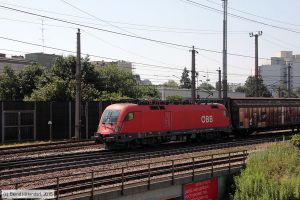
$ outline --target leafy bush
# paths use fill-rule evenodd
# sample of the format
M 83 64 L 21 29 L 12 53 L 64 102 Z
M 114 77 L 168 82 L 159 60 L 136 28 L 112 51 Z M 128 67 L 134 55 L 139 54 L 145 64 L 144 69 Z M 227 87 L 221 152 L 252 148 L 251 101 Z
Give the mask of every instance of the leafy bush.
M 183 97 L 178 95 L 174 95 L 172 96 L 168 96 L 167 95 L 166 100 L 171 101 L 182 101 L 183 99 Z
M 300 147 L 300 134 L 295 134 L 297 135 L 293 135 L 291 141 L 292 144 L 298 147 Z
M 259 200 L 270 200 L 268 199 L 287 200 L 300 199 L 300 159 L 298 150 L 290 143 L 286 142 L 286 143 L 277 144 L 262 152 L 258 152 L 250 156 L 247 162 L 246 169 L 242 171 L 240 176 L 235 177 L 236 190 L 234 196 L 234 200 L 244 200 L 248 199 Z

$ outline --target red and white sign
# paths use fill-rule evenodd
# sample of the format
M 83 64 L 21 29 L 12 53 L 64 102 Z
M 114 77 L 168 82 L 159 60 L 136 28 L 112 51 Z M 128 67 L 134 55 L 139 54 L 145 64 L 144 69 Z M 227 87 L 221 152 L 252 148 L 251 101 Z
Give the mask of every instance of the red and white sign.
M 185 184 L 183 187 L 183 199 L 186 200 L 218 200 L 218 179 L 216 178 L 209 180 L 195 183 Z

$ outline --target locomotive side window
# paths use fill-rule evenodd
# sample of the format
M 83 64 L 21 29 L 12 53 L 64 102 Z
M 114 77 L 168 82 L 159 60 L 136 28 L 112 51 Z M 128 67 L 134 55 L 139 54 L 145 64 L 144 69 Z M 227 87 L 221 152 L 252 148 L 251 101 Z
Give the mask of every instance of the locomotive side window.
M 129 121 L 134 119 L 134 114 L 135 113 L 131 112 L 130 113 L 129 112 L 125 118 L 125 121 Z

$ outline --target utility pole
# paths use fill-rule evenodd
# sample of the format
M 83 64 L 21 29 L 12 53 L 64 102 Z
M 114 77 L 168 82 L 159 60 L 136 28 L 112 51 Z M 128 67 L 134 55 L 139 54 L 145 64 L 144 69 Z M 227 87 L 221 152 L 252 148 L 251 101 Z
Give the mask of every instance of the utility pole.
M 221 99 L 222 97 L 221 91 L 222 91 L 221 75 L 221 69 L 220 68 L 217 70 L 215 71 L 218 71 L 218 76 L 219 74 L 218 78 L 219 76 L 218 87 L 219 87 L 218 94 L 218 98 Z
M 195 79 L 196 74 L 195 67 L 195 54 L 198 53 L 194 48 L 194 47 L 193 45 L 192 50 L 189 51 L 192 52 L 192 61 L 191 65 L 192 63 L 191 70 L 191 80 L 192 78 L 191 83 L 192 81 L 191 86 L 191 103 L 193 104 L 195 103 L 196 95 Z
M 228 0 L 221 0 L 224 2 L 223 6 L 224 10 L 223 23 L 223 82 L 223 94 L 224 104 L 226 104 L 227 96 L 227 8 Z
M 288 65 L 287 70 L 288 68 L 288 98 L 292 97 L 291 96 L 291 64 L 289 61 Z
M 262 35 L 262 31 L 258 31 L 255 35 L 253 32 L 248 34 L 250 35 L 248 36 L 253 37 L 255 37 L 255 96 L 258 97 L 259 95 L 258 80 L 259 75 L 258 68 L 258 37 Z
M 77 49 L 76 68 L 76 90 L 75 109 L 75 139 L 78 140 L 80 139 L 81 125 L 81 56 L 80 37 L 80 29 L 78 29 L 77 36 Z

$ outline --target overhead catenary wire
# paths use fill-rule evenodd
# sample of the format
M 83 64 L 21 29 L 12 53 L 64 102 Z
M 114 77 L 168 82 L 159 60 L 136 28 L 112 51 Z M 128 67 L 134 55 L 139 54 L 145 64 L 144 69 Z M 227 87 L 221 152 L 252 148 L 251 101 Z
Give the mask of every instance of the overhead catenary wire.
M 120 30 L 136 36 L 139 36 L 134 33 L 130 32 L 125 29 L 111 23 L 96 16 L 91 14 L 92 13 L 87 12 L 80 8 L 76 6 L 75 6 L 67 1 L 65 0 L 59 0 L 62 2 L 81 12 L 87 15 L 96 19 L 97 20 L 105 23 Z
M 84 30 L 82 31 L 86 33 L 90 36 L 108 45 L 121 50 L 124 52 L 140 57 L 145 59 L 161 63 L 165 65 L 172 65 L 159 60 L 147 57 L 142 55 L 129 50 L 123 48 L 110 42 L 106 41 L 95 35 L 91 33 Z
M 174 43 L 155 39 L 147 38 L 148 37 L 137 36 L 129 34 L 119 32 L 101 28 L 96 27 L 73 22 L 67 20 L 54 17 L 52 17 L 31 12 L 18 9 L 9 7 L 7 6 L 0 5 L 0 8 L 8 9 L 9 10 L 26 14 L 41 17 L 52 20 L 70 24 L 83 27 L 92 29 L 109 33 L 128 37 L 138 39 L 144 40 L 160 44 L 173 46 L 177 48 L 180 47 L 190 49 L 192 45 L 191 46 L 187 45 Z M 252 59 L 256 58 L 253 56 L 240 54 L 236 53 L 232 53 L 228 52 L 227 54 L 233 56 L 248 58 Z M 209 52 L 214 53 L 222 54 L 222 51 L 214 50 L 203 48 L 199 48 L 195 47 L 196 50 Z M 258 58 L 260 59 L 267 60 L 271 60 L 268 58 Z
M 180 68 L 177 68 L 168 66 L 151 64 L 139 62 L 131 61 L 127 61 L 137 65 L 141 65 L 145 67 L 160 68 L 171 70 L 177 70 L 182 71 L 184 67 Z M 43 45 L 30 42 L 23 41 L 15 39 L 2 36 L 0 36 L 0 39 L 8 40 L 11 41 L 25 44 L 35 46 L 42 47 Z M 95 55 L 87 53 L 82 53 L 82 55 L 94 57 L 104 59 L 115 61 L 121 60 L 120 59 L 102 56 Z M 75 54 L 76 52 L 74 51 L 60 48 L 48 46 L 43 46 L 47 49 L 57 50 L 69 53 Z M 202 73 L 217 74 L 217 72 L 213 72 L 201 70 L 195 70 L 199 73 Z M 246 76 L 246 74 L 243 74 L 231 73 L 228 75 L 239 76 Z
M 278 29 L 295 33 L 299 34 L 300 32 L 300 30 L 292 29 L 285 27 L 275 25 L 260 21 L 253 19 L 252 19 L 238 15 L 234 14 L 228 12 L 228 16 L 229 16 L 243 20 L 249 21 L 255 23 L 256 23 L 267 26 Z M 196 1 L 190 0 L 181 0 L 181 1 L 192 4 L 193 5 L 201 7 L 205 9 L 207 9 L 218 13 L 222 13 L 223 11 L 219 9 L 203 4 Z
M 171 67 L 162 65 L 158 65 L 145 63 L 132 61 L 127 61 L 137 65 L 142 65 L 145 67 L 150 67 L 161 68 L 170 70 L 177 70 L 182 71 L 184 67 L 180 68 Z M 39 44 L 23 41 L 6 37 L 0 36 L 0 39 L 3 39 L 11 41 L 25 44 L 35 46 L 41 47 L 44 46 Z M 107 57 L 95 55 L 87 53 L 82 53 L 82 55 L 95 57 L 98 58 L 110 60 L 115 61 L 117 61 L 121 59 Z M 55 47 L 45 46 L 44 47 L 48 49 L 57 50 L 69 53 L 71 53 L 75 54 L 77 52 L 73 51 Z M 218 74 L 217 72 L 206 71 L 202 70 L 195 70 L 199 73 Z M 227 75 L 236 76 L 250 76 L 246 74 L 235 73 L 230 73 Z M 284 76 L 265 76 L 268 77 L 286 77 Z M 300 76 L 291 76 L 294 77 L 300 77 Z M 5 50 L 7 50 L 6 48 Z
M 150 29 L 149 31 L 160 31 L 164 32 L 164 30 L 163 29 L 171 31 L 174 30 L 175 32 L 188 31 L 194 32 L 198 34 L 202 32 L 205 32 L 202 34 L 222 34 L 222 31 L 218 30 L 204 29 L 199 29 L 187 27 L 174 27 L 157 25 L 139 24 L 135 23 L 123 22 L 118 21 L 104 20 L 106 21 L 113 24 L 129 25 L 132 26 L 140 27 L 155 28 L 154 30 Z M 40 9 L 33 8 L 11 3 L 0 2 L 1 3 L 5 5 L 8 5 L 23 8 L 40 12 L 43 12 L 53 14 L 70 17 L 75 18 L 86 19 L 95 21 L 95 18 L 79 16 L 77 15 L 72 15 L 64 13 L 57 12 Z M 233 34 L 238 34 L 247 33 L 250 31 L 244 30 L 238 30 L 234 31 L 227 31 Z M 91 23 L 86 21 L 84 22 L 75 20 L 75 21 L 81 23 L 88 24 L 101 25 L 97 23 Z M 129 29 L 133 29 L 135 28 L 129 27 L 120 27 L 123 28 Z M 135 30 L 147 30 L 149 29 L 145 29 L 139 28 Z M 73 18 L 72 21 L 74 21 Z
M 92 29 L 109 33 L 119 35 L 128 37 L 138 39 L 144 40 L 161 44 L 171 45 L 177 47 L 191 48 L 191 46 L 180 44 L 170 42 L 159 40 L 149 38 L 140 36 L 132 35 L 127 33 L 123 33 L 111 30 L 100 28 L 96 27 L 73 22 L 67 20 L 54 17 L 52 17 L 35 13 L 18 9 L 0 5 L 0 8 L 8 9 L 9 10 L 18 12 L 26 14 L 40 17 L 48 19 L 57 21 L 74 25 Z
M 259 18 L 275 22 L 283 24 L 287 25 L 286 24 L 294 26 L 300 27 L 300 24 L 296 24 L 288 22 L 289 21 L 284 21 L 276 19 L 263 16 L 255 14 L 245 11 L 238 9 L 228 6 L 228 9 L 232 10 L 245 14 L 253 16 Z M 211 0 L 206 0 L 206 1 L 220 6 L 222 4 L 213 1 Z
M 132 62 L 130 63 L 141 65 L 155 67 L 164 68 L 166 69 L 181 70 L 183 69 L 172 67 L 160 65 L 150 64 L 139 62 L 130 61 Z M 43 45 L 38 44 L 30 42 L 23 41 L 15 39 L 2 36 L 0 36 L 0 39 L 8 40 L 11 41 L 25 44 L 35 46 L 42 47 Z M 111 60 L 116 61 L 121 60 L 119 59 L 102 56 L 95 55 L 87 53 L 82 53 L 82 55 L 95 57 L 103 59 Z M 55 50 L 61 51 L 69 53 L 71 53 L 75 54 L 76 52 L 74 51 L 60 48 L 48 46 L 44 46 L 45 48 Z

